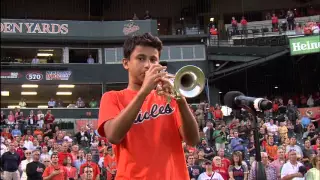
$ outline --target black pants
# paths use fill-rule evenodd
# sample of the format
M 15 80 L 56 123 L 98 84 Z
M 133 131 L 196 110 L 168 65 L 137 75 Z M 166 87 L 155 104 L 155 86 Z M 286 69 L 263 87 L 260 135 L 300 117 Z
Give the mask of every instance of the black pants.
M 294 21 L 288 21 L 288 30 L 294 30 L 295 26 Z

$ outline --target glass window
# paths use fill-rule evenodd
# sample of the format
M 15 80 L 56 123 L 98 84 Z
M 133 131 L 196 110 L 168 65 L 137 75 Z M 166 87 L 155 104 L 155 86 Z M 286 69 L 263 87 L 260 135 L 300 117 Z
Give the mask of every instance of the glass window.
M 169 54 L 168 50 L 169 52 L 169 47 L 168 46 L 164 46 L 162 51 L 161 54 L 160 60 L 168 60 L 169 58 Z
M 62 63 L 63 55 L 63 53 L 62 48 L 25 48 L 21 47 L 17 48 L 10 48 L 2 47 L 1 50 L 1 62 L 4 63 L 25 63 L 27 64 L 31 63 L 36 64 L 57 63 Z
M 110 63 L 110 62 L 112 63 L 116 61 L 116 49 L 112 48 L 113 49 L 106 48 L 105 51 L 105 59 L 106 63 Z
M 122 62 L 123 56 L 124 58 L 123 53 L 123 48 L 116 48 L 117 54 L 116 61 L 118 62 Z
M 171 46 L 170 49 L 170 59 L 173 60 L 180 60 L 182 59 L 181 54 L 181 47 Z
M 25 88 L 20 84 L 1 84 L 1 91 L 9 92 L 8 95 L 10 96 L 1 96 L 1 108 L 6 108 L 13 105 L 18 105 L 21 100 L 23 99 L 27 105 L 25 106 L 28 108 L 36 108 L 39 106 L 48 106 L 48 102 L 52 97 L 56 102 L 61 101 L 61 108 L 66 107 L 71 104 L 76 104 L 79 98 L 84 101 L 85 107 L 89 107 L 89 104 L 92 99 L 99 101 L 102 95 L 102 84 L 75 84 L 73 88 L 64 86 L 63 88 L 57 84 L 53 85 L 40 85 L 36 88 Z M 22 92 L 36 92 L 36 94 L 26 95 L 22 95 Z
M 69 63 L 88 63 L 90 64 L 99 63 L 98 56 L 98 49 L 77 49 L 69 48 Z
M 195 46 L 191 46 L 189 47 L 182 47 L 183 60 L 184 59 L 194 59 L 193 53 L 194 55 L 193 51 L 193 47 Z
M 196 46 L 195 45 L 194 50 L 195 59 L 205 59 L 205 48 L 204 50 L 205 46 Z

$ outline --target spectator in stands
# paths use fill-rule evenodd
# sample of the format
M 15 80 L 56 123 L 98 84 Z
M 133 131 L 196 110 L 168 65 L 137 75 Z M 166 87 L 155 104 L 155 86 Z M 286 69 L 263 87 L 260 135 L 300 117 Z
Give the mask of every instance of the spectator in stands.
M 213 136 L 215 137 L 213 137 L 215 141 L 215 145 L 217 152 L 219 149 L 223 149 L 225 148 L 225 144 L 227 141 L 227 137 L 226 130 L 224 125 L 223 125 L 221 126 L 220 126 L 214 131 Z
M 295 26 L 295 19 L 294 14 L 290 9 L 287 13 L 286 20 L 287 18 L 288 28 L 290 30 L 294 30 Z
M 136 13 L 133 13 L 132 21 L 133 20 L 139 20 L 138 15 L 137 17 Z
M 303 153 L 300 147 L 301 146 L 296 145 L 296 137 L 291 137 L 290 139 L 290 143 L 286 148 L 286 153 L 288 153 L 293 150 L 295 151 L 297 156 L 301 158 L 302 156 L 303 158 Z
M 11 133 L 13 137 L 17 136 L 21 136 L 22 135 L 21 130 L 20 130 L 18 125 L 15 125 L 14 128 L 16 128 L 12 130 Z
M 236 152 L 237 151 L 245 152 L 243 151 L 245 150 L 243 144 L 244 140 L 240 138 L 239 137 L 238 131 L 234 131 L 234 137 L 231 141 L 230 146 L 231 144 L 232 151 Z
M 74 165 L 76 168 L 79 175 L 80 173 L 80 167 L 86 162 L 84 150 L 82 149 L 80 149 L 78 153 L 78 158 L 74 161 Z
M 195 112 L 196 117 L 197 117 L 199 129 L 203 129 L 203 128 L 205 125 L 205 120 L 203 106 L 199 105 L 198 104 L 197 110 Z
M 104 167 L 106 168 L 107 172 L 107 179 L 111 179 L 115 177 L 116 171 L 116 164 L 117 166 L 116 162 L 115 155 L 111 146 L 107 148 L 107 150 L 108 154 L 106 156 L 105 154 L 104 163 Z
M 52 57 L 53 56 L 48 56 L 47 61 L 47 63 L 54 63 L 54 61 Z
M 84 171 L 82 175 L 81 176 L 81 180 L 95 180 L 94 177 L 94 169 L 92 167 L 88 166 L 85 166 L 83 171 Z
M 242 33 L 246 38 L 247 34 L 247 25 L 248 23 L 244 16 L 242 16 L 242 18 L 240 22 L 242 29 Z
M 37 119 L 38 121 L 37 122 L 40 128 L 43 128 L 44 120 L 44 115 L 41 110 L 38 110 L 37 115 Z
M 5 125 L 6 124 L 7 116 L 5 115 L 3 111 L 1 111 L 0 122 L 0 124 Z
M 85 103 L 81 97 L 79 97 L 76 102 L 76 106 L 79 108 L 85 108 Z
M 264 168 L 265 168 L 266 179 L 269 180 L 275 180 L 277 179 L 277 175 L 276 168 L 269 163 L 268 154 L 265 152 L 261 152 L 262 163 Z M 257 174 L 256 176 L 257 170 L 257 163 L 258 162 L 254 161 L 251 168 L 249 175 L 249 180 L 256 180 L 257 178 Z
M 20 178 L 20 174 L 18 170 L 20 162 L 20 157 L 15 151 L 15 146 L 13 142 L 12 141 L 9 145 L 8 152 L 3 153 L 3 154 L 1 157 L 1 165 L 2 169 L 4 172 L 3 176 L 5 180 L 19 180 Z
M 56 180 L 67 180 L 67 174 L 66 170 L 64 166 L 58 164 L 58 155 L 55 153 L 51 155 L 51 165 L 47 167 L 46 168 L 44 172 L 42 177 L 45 179 Z
M 205 172 L 201 173 L 198 178 L 198 180 L 205 180 L 209 179 L 220 180 L 224 180 L 220 173 L 216 172 L 214 172 L 212 168 L 213 165 L 214 164 L 209 161 L 208 161 L 206 162 L 205 163 Z
M 54 108 L 56 106 L 56 102 L 52 97 L 48 102 L 48 108 Z
M 308 171 L 306 175 L 306 180 L 310 180 L 309 179 L 313 180 L 320 179 L 320 155 L 318 154 L 317 156 L 313 157 L 312 162 L 313 168 L 309 170 Z
M 236 19 L 234 18 L 236 17 L 232 17 L 231 23 L 232 29 L 232 35 L 236 35 L 238 31 L 238 23 Z
M 94 99 L 93 97 L 89 103 L 89 107 L 92 108 L 97 108 L 98 107 L 98 103 L 96 99 L 95 101 L 95 97 Z
M 61 108 L 64 107 L 63 101 L 59 98 L 56 102 L 56 106 L 57 108 Z
M 100 169 L 99 167 L 96 163 L 92 162 L 92 156 L 91 152 L 88 152 L 86 155 L 86 162 L 80 166 L 80 177 L 84 172 L 85 167 L 89 166 L 93 168 L 93 179 L 97 179 L 96 178 L 100 173 Z
M 54 115 L 52 113 L 51 115 L 51 110 L 48 110 L 46 116 L 45 114 L 44 120 L 45 124 L 49 124 L 52 125 L 55 119 Z
M 40 62 L 40 61 L 37 56 L 36 56 L 32 59 L 31 64 L 39 64 Z
M 297 159 L 297 152 L 293 149 L 288 152 L 289 156 L 289 158 L 288 162 L 284 164 L 281 170 L 281 179 L 284 180 L 294 179 L 297 180 L 299 179 L 304 180 L 304 174 L 302 174 L 299 170 L 300 167 L 304 165 L 297 161 L 298 157 Z
M 78 178 L 77 169 L 71 165 L 73 164 L 72 159 L 71 157 L 66 157 L 63 162 L 63 164 L 65 167 L 67 174 L 67 178 L 70 179 L 76 179 Z
M 279 23 L 278 18 L 274 12 L 272 15 L 271 21 L 272 19 L 272 30 L 273 32 L 277 32 L 278 30 L 278 25 Z
M 27 166 L 27 164 L 33 161 L 32 156 L 32 150 L 26 150 L 24 154 L 25 154 L 25 158 L 26 158 L 25 160 L 21 161 L 20 167 L 22 171 L 21 180 L 27 180 L 28 177 L 27 176 L 26 170 Z
M 152 17 L 149 12 L 150 11 L 146 10 L 144 17 L 145 20 L 150 19 L 152 19 Z
M 23 99 L 22 97 L 19 103 L 20 108 L 25 108 L 27 106 L 27 102 L 26 104 L 24 97 Z
M 231 162 L 231 164 L 228 169 L 229 175 L 231 180 L 246 180 L 248 176 L 248 167 L 244 165 L 243 165 L 242 161 L 243 161 L 242 155 L 243 156 L 241 152 L 237 151 L 238 152 L 233 152 Z
M 271 164 L 274 168 L 275 167 L 277 174 L 277 179 L 280 180 L 281 178 L 281 176 L 280 171 L 283 165 L 286 161 L 285 156 L 285 149 L 284 151 L 283 147 L 279 147 L 277 153 L 277 159 L 273 161 L 272 162 Z
M 87 59 L 87 63 L 90 64 L 94 64 L 95 62 L 95 61 L 91 54 L 90 53 Z
M 224 179 L 229 179 L 229 177 L 228 168 L 224 166 L 222 162 L 222 158 L 220 156 L 216 156 L 213 158 L 212 165 L 212 169 L 214 172 L 218 172 L 223 178 Z
M 275 160 L 277 156 L 278 147 L 275 143 L 274 145 L 274 137 L 271 135 L 269 135 L 268 138 L 267 145 L 266 143 L 265 149 L 268 156 L 271 161 Z
M 65 141 L 62 145 L 62 151 L 58 153 L 58 157 L 59 159 L 58 163 L 61 165 L 63 165 L 64 160 L 68 157 L 70 157 L 73 163 L 72 157 L 73 158 L 71 154 L 71 153 L 68 152 L 68 145 Z
M 32 153 L 33 157 L 33 161 L 27 164 L 26 168 L 26 172 L 28 179 L 29 180 L 41 180 L 42 178 L 43 173 L 46 167 L 45 166 L 45 165 L 40 162 L 39 163 L 40 157 L 40 151 L 38 150 L 34 150 Z

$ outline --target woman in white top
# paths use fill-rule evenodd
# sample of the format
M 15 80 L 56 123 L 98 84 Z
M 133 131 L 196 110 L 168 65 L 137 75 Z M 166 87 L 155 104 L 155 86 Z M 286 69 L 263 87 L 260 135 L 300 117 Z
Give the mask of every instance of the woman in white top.
M 212 163 L 210 161 L 206 161 L 204 165 L 205 165 L 206 171 L 200 174 L 197 180 L 224 180 L 222 176 L 217 172 L 213 172 L 212 167 Z
M 44 120 L 44 115 L 40 109 L 37 113 L 37 118 L 38 122 L 37 122 L 40 128 L 43 128 Z
M 25 155 L 26 159 L 22 161 L 21 162 L 20 167 L 22 171 L 21 180 L 27 180 L 26 167 L 28 163 L 32 162 L 31 152 L 32 153 L 30 150 L 26 150 L 25 153 Z

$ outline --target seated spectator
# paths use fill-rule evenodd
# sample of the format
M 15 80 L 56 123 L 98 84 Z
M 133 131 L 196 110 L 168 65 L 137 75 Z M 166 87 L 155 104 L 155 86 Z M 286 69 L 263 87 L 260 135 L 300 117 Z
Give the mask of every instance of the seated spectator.
M 79 97 L 76 102 L 76 106 L 79 108 L 85 108 L 85 102 L 81 99 L 83 98 Z
M 48 108 L 54 108 L 56 106 L 56 102 L 52 97 L 48 102 Z

